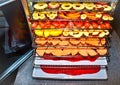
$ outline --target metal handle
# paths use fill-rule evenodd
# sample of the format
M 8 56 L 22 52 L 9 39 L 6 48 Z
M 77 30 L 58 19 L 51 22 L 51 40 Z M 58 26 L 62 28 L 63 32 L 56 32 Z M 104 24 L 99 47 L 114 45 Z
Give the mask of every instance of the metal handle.
M 2 3 L 0 3 L 0 7 L 4 6 L 5 5 L 15 1 L 16 0 L 6 0 Z

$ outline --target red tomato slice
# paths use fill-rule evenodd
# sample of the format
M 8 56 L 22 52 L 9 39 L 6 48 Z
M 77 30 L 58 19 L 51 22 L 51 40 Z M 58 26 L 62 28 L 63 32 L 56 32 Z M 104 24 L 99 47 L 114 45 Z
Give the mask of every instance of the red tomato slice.
M 67 28 L 73 28 L 74 27 L 74 23 L 70 21 L 69 23 L 68 21 Z
M 39 24 L 41 28 L 45 28 L 45 22 L 41 21 L 40 20 Z
M 33 22 L 31 27 L 34 28 L 36 28 L 38 24 L 38 22 Z
M 98 24 L 96 22 L 92 22 L 93 29 L 94 28 L 98 28 Z
M 86 21 L 84 24 L 85 28 L 89 28 L 90 27 L 90 23 Z
M 81 28 L 83 25 L 83 21 L 75 21 L 74 23 L 77 28 Z

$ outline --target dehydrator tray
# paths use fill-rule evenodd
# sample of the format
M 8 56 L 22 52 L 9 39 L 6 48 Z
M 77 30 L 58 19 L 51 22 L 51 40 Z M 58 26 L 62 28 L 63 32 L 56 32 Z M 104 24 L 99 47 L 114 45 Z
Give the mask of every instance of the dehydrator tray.
M 75 61 L 74 63 L 74 61 L 62 60 L 47 60 L 41 57 L 37 57 L 37 55 L 34 60 L 34 65 L 100 65 L 104 66 L 108 65 L 106 57 L 100 57 L 94 61 L 86 60 Z
M 52 68 L 47 67 L 49 68 L 40 68 L 40 65 L 39 67 L 35 67 L 33 68 L 33 72 L 32 77 L 35 78 L 39 78 L 44 79 L 42 78 L 47 79 L 81 79 L 86 80 L 90 79 L 91 81 L 93 79 L 98 80 L 96 79 L 100 80 L 103 79 L 107 79 L 107 75 L 106 68 L 105 67 L 101 67 L 98 71 L 97 68 L 95 74 L 94 72 L 92 73 L 87 71 L 87 70 L 85 71 L 89 73 L 87 74 L 82 74 L 78 75 L 80 74 L 76 75 L 77 73 L 75 71 L 79 72 L 80 71 L 80 73 L 83 72 L 82 70 L 86 69 L 84 68 L 80 70 L 79 71 L 79 68 L 76 69 L 75 67 L 73 70 L 70 70 L 68 67 L 66 71 L 62 69 L 63 70 L 60 70 L 58 71 L 62 73 L 59 73 L 55 74 L 50 72 L 53 72 L 54 67 L 51 71 L 50 69 Z M 65 74 L 62 72 L 68 72 L 69 74 Z M 75 75 L 69 75 L 72 74 L 70 73 L 74 74 Z
M 119 0 L 30 0 L 28 1 L 35 2 L 48 2 L 48 1 L 52 2 L 53 1 L 64 2 L 68 1 L 69 2 L 117 2 Z

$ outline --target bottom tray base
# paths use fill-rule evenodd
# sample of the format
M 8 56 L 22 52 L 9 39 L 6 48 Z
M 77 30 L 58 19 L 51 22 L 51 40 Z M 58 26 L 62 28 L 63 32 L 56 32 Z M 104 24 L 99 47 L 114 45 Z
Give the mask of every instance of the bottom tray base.
M 41 68 L 34 67 L 32 77 L 35 78 L 39 78 L 52 79 L 78 79 L 85 80 L 83 79 L 88 80 L 90 79 L 91 80 L 95 79 L 98 80 L 96 79 L 101 80 L 107 79 L 107 75 L 106 68 L 101 68 L 99 72 L 91 74 L 84 74 L 75 76 L 64 74 L 50 74 L 43 71 L 42 70 Z

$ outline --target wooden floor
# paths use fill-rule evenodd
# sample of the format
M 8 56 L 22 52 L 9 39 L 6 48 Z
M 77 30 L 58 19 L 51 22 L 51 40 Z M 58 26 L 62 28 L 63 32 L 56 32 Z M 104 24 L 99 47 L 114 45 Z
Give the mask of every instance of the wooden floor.
M 117 32 L 113 32 L 113 35 L 111 44 L 110 53 L 111 55 L 110 60 L 111 60 L 108 66 L 108 80 L 92 81 L 82 81 L 84 80 L 78 81 L 80 80 L 74 81 L 75 80 L 70 81 L 62 80 L 63 81 L 59 80 L 50 80 L 40 79 L 42 80 L 38 79 L 34 79 L 32 78 L 33 62 L 33 57 L 31 58 L 20 67 L 16 78 L 15 83 L 14 85 L 120 85 L 120 40 L 117 34 L 115 33 Z

